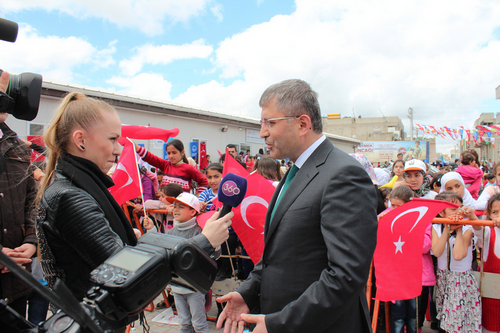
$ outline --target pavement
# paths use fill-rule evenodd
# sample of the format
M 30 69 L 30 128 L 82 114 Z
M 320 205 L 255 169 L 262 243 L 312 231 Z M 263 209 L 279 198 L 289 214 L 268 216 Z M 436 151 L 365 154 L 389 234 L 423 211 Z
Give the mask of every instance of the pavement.
M 150 327 L 150 333 L 167 333 L 180 332 L 178 325 L 174 325 L 156 322 L 152 319 L 165 312 L 166 308 L 160 309 L 155 308 L 153 311 L 145 311 L 147 322 Z M 225 280 L 220 282 L 215 282 L 212 289 L 214 293 L 211 309 L 207 313 L 208 317 L 216 318 L 218 312 L 215 299 L 218 295 L 222 295 L 238 286 L 241 281 Z M 422 329 L 422 333 L 436 333 L 439 331 L 430 329 L 430 322 L 426 321 Z M 208 323 L 210 333 L 217 332 L 223 332 L 223 330 L 217 330 L 216 325 L 214 321 L 209 320 Z M 139 326 L 139 322 L 137 321 L 134 328 L 129 332 L 142 333 L 142 327 Z M 160 295 L 154 300 L 154 305 L 163 300 L 163 296 Z

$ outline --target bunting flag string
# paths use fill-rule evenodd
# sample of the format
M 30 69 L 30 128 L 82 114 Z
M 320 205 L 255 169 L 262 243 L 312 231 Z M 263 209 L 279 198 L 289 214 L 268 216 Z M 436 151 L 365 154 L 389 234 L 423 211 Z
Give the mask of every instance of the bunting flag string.
M 476 126 L 475 128 L 467 129 L 463 126 L 458 127 L 460 128 L 454 128 L 446 126 L 440 127 L 430 125 L 420 124 L 416 124 L 415 129 L 427 134 L 431 134 L 435 136 L 439 136 L 445 139 L 461 140 L 465 140 L 469 144 L 472 139 L 476 145 L 483 143 L 490 144 L 494 145 L 495 135 L 500 136 L 500 126 L 494 125 L 484 125 Z

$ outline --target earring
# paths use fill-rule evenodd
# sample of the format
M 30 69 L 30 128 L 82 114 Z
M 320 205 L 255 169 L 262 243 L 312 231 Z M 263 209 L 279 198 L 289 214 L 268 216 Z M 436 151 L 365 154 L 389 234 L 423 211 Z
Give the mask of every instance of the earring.
M 82 145 L 80 145 L 80 148 L 83 150 L 81 151 L 85 151 L 85 147 Z

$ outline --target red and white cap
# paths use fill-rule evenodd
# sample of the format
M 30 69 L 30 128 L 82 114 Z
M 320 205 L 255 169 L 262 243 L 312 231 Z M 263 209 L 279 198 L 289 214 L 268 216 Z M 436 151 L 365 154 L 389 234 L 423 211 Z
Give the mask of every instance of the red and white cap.
M 167 197 L 165 198 L 167 202 L 172 203 L 176 201 L 180 202 L 194 209 L 199 213 L 200 211 L 200 204 L 199 199 L 194 195 L 186 192 L 182 192 L 177 198 L 171 197 Z
M 413 170 L 426 171 L 426 166 L 424 162 L 420 160 L 416 159 L 413 159 L 408 161 L 405 163 L 404 172 Z

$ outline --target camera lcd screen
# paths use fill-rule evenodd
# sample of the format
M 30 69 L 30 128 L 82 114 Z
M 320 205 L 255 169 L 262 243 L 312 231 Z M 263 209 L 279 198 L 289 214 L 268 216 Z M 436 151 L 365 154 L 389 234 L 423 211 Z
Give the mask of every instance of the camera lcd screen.
M 129 271 L 135 271 L 148 261 L 152 256 L 146 252 L 133 251 L 126 248 L 117 253 L 106 261 L 107 264 L 119 267 Z

